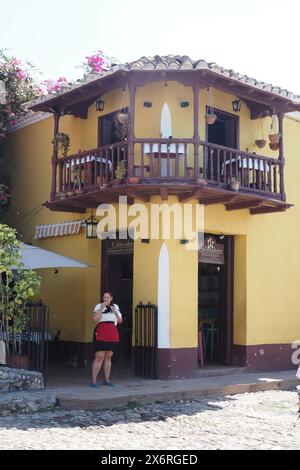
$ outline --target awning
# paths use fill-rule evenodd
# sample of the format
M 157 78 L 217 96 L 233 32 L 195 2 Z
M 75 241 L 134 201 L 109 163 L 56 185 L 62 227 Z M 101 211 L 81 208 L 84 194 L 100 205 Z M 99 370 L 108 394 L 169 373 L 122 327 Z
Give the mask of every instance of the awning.
M 39 225 L 35 227 L 35 234 L 34 238 L 37 239 L 62 236 L 69 235 L 74 235 L 78 234 L 84 222 L 83 220 L 77 220 L 75 221 L 64 222 L 53 224 L 43 225 Z

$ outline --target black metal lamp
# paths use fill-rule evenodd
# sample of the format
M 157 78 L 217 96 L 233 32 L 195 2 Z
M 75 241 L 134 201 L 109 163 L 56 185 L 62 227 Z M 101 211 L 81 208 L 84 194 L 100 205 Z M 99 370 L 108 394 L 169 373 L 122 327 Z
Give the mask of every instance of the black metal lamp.
M 234 112 L 240 112 L 241 108 L 241 103 L 242 105 L 240 98 L 237 97 L 232 103 L 232 108 Z
M 104 111 L 104 109 L 105 101 L 100 98 L 96 101 L 96 110 L 100 112 Z
M 97 228 L 98 220 L 94 217 L 93 212 L 90 217 L 90 218 L 85 221 L 86 227 L 86 238 L 89 239 L 96 239 L 97 237 Z

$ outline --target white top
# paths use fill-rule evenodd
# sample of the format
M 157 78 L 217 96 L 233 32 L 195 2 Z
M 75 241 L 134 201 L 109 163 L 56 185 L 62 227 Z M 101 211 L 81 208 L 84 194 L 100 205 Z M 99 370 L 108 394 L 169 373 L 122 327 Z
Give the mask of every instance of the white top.
M 116 326 L 117 324 L 117 322 L 115 314 L 113 312 L 109 312 L 107 313 L 103 312 L 101 318 L 101 320 L 97 323 L 102 322 L 114 322 Z M 116 309 L 117 315 L 120 317 L 118 318 L 122 318 L 122 315 L 117 304 L 112 304 Z M 104 303 L 100 303 L 96 305 L 94 309 L 94 313 L 98 312 L 101 308 L 103 304 Z

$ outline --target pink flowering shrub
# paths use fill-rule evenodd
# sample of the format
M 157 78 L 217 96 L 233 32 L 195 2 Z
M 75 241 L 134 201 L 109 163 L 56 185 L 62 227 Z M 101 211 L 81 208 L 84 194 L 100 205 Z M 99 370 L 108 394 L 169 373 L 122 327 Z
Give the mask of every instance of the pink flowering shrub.
M 59 92 L 66 88 L 69 84 L 68 80 L 65 77 L 61 77 L 56 80 L 52 80 L 50 79 L 46 80 L 43 82 L 38 86 L 39 94 L 49 94 Z
M 8 56 L 0 49 L 0 78 L 2 94 L 0 102 L 0 141 L 4 138 L 10 125 L 21 115 L 24 114 L 23 104 L 36 96 L 34 80 L 29 73 L 34 69 L 30 64 L 22 64 L 20 60 Z
M 100 73 L 102 71 L 106 69 L 108 59 L 109 58 L 104 55 L 102 50 L 98 50 L 97 52 L 89 56 L 86 56 L 86 60 L 83 64 L 85 71 L 84 75 Z

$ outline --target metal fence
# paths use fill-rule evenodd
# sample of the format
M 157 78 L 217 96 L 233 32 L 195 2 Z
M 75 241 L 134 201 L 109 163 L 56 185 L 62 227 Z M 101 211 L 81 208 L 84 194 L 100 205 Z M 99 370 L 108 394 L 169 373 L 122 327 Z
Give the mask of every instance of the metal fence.
M 47 379 L 48 357 L 48 341 L 50 340 L 49 325 L 49 307 L 42 302 L 28 303 L 28 320 L 25 334 L 26 336 L 25 341 L 26 353 L 28 356 L 30 370 L 42 372 L 44 377 L 45 384 Z
M 138 376 L 150 378 L 157 378 L 157 307 L 151 303 L 145 304 L 140 303 L 135 309 L 134 323 L 133 327 L 134 331 L 135 344 L 134 353 L 134 366 L 135 374 Z

